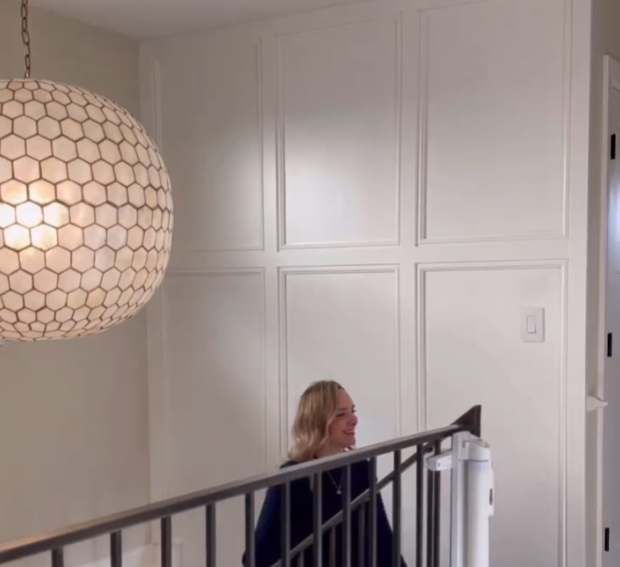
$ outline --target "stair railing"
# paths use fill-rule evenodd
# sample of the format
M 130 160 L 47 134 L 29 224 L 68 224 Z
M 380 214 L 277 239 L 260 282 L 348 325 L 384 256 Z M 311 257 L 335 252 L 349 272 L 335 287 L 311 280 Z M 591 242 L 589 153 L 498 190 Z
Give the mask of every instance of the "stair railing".
M 416 464 L 416 548 L 415 567 L 439 567 L 440 516 L 441 510 L 440 473 L 446 470 L 452 470 L 451 509 L 451 567 L 488 567 L 488 518 L 490 514 L 492 495 L 488 446 L 480 440 L 481 408 L 477 405 L 449 426 L 369 446 L 339 455 L 288 467 L 272 472 L 144 506 L 39 536 L 18 540 L 0 545 L 0 565 L 44 553 L 50 553 L 51 567 L 64 567 L 64 551 L 67 546 L 106 535 L 110 538 L 110 567 L 123 567 L 122 539 L 124 530 L 137 525 L 159 521 L 161 534 L 161 567 L 172 567 L 172 520 L 174 515 L 202 508 L 205 512 L 206 554 L 206 567 L 216 567 L 216 547 L 217 503 L 242 495 L 245 500 L 246 567 L 255 567 L 255 492 L 275 486 L 283 487 L 281 558 L 274 567 L 291 567 L 293 560 L 298 567 L 303 567 L 304 551 L 314 545 L 313 567 L 376 567 L 376 536 L 372 527 L 376 525 L 378 492 L 391 483 L 393 494 L 392 518 L 394 567 L 400 567 L 402 519 L 402 473 Z M 312 479 L 313 486 L 313 534 L 291 548 L 290 531 L 290 482 L 304 478 Z M 343 510 L 322 524 L 321 505 L 322 473 L 339 468 L 344 469 Z M 354 511 L 368 516 L 371 534 L 358 533 L 358 540 L 369 540 L 368 565 L 351 566 L 351 516 Z M 369 489 L 352 500 L 349 480 L 351 465 L 365 460 L 369 462 Z M 324 533 L 334 534 L 337 527 L 343 532 L 342 558 L 331 557 L 329 566 L 323 566 L 321 547 Z M 393 455 L 394 470 L 380 481 L 376 475 L 378 456 Z M 415 453 L 403 461 L 401 452 L 415 448 Z M 442 454 L 442 443 L 451 439 L 451 448 Z M 333 547 L 334 537 L 329 538 Z

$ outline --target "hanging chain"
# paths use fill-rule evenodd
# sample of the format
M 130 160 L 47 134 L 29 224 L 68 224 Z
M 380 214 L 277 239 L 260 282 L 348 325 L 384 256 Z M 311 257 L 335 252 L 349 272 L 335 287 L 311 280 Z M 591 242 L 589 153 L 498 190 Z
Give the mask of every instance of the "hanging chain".
M 30 78 L 31 68 L 31 57 L 30 38 L 28 26 L 28 18 L 29 14 L 28 9 L 28 0 L 22 0 L 21 5 L 22 40 L 24 47 L 24 59 L 25 65 L 24 78 Z

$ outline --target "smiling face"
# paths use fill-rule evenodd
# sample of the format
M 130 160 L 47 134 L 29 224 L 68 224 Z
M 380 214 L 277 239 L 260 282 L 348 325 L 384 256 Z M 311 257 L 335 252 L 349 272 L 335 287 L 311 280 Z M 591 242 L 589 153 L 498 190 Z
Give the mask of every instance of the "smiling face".
M 334 452 L 339 452 L 352 447 L 356 445 L 356 429 L 358 421 L 356 414 L 356 409 L 352 399 L 346 391 L 342 389 L 337 393 L 337 407 L 335 415 L 328 427 L 329 442 L 331 447 Z
M 324 380 L 313 383 L 305 390 L 300 399 L 292 428 L 293 445 L 289 454 L 292 460 L 303 462 L 340 453 L 345 450 L 354 448 L 356 444 L 356 431 L 357 421 L 355 406 L 350 396 L 339 383 L 331 380 Z

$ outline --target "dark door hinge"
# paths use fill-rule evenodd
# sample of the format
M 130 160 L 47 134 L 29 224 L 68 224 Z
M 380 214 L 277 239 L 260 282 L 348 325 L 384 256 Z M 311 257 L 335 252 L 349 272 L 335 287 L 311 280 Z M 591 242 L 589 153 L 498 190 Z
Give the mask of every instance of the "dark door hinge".
M 609 552 L 610 540 L 610 528 L 606 527 L 604 531 L 604 550 L 605 552 Z
M 611 136 L 610 149 L 610 159 L 615 161 L 616 157 L 616 134 L 612 134 Z
M 613 353 L 613 334 L 608 332 L 607 337 L 607 357 L 612 357 Z

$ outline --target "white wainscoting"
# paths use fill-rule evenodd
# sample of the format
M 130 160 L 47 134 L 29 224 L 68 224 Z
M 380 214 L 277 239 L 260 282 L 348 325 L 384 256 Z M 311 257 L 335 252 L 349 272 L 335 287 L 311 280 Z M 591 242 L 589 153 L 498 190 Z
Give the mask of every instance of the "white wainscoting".
M 565 35 L 570 33 L 570 22 L 564 14 L 569 4 L 561 0 L 509 0 L 479 2 L 422 11 L 420 19 L 420 220 L 419 229 L 421 243 L 498 240 L 565 236 L 566 229 L 567 106 L 570 100 L 570 53 L 565 46 Z M 522 41 L 524 33 L 529 37 L 527 42 Z
M 285 458 L 293 414 L 299 393 L 313 380 L 331 378 L 345 383 L 360 407 L 360 445 L 448 423 L 473 404 L 483 403 L 483 435 L 493 444 L 497 478 L 497 514 L 492 527 L 492 562 L 503 567 L 584 567 L 584 370 L 587 105 L 576 104 L 588 98 L 588 25 L 582 0 L 383 0 L 333 8 L 232 29 L 148 42 L 142 48 L 143 119 L 162 145 L 175 189 L 176 229 L 170 273 L 149 311 L 152 496 L 159 499 L 276 467 Z M 228 564 L 239 561 L 243 546 L 241 502 L 222 508 L 220 557 Z M 203 558 L 202 512 L 174 523 L 183 540 L 185 567 L 199 567 Z M 522 307 L 544 307 L 547 319 L 545 343 L 525 344 L 520 337 Z M 411 562 L 414 506 L 407 483 L 404 527 L 405 557 Z
M 166 153 L 169 172 L 179 186 L 196 188 L 191 191 L 178 191 L 174 203 L 178 222 L 175 226 L 175 245 L 184 250 L 210 251 L 227 250 L 259 250 L 263 248 L 263 213 L 261 73 L 261 44 L 259 40 L 248 40 L 225 50 L 205 50 L 199 45 L 179 45 L 169 51 L 160 63 L 161 102 L 162 114 L 161 124 L 162 148 Z
M 400 392 L 399 271 L 397 266 L 352 266 L 335 268 L 287 268 L 280 272 L 280 349 L 281 365 L 280 374 L 283 457 L 289 446 L 289 436 L 297 403 L 306 386 L 316 379 L 329 379 L 339 381 L 355 395 L 356 405 L 361 416 L 359 435 L 369 444 L 400 436 L 401 431 L 400 416 Z M 355 389 L 356 383 L 367 387 Z
M 493 465 L 497 481 L 493 527 L 495 537 L 491 557 L 491 565 L 518 564 L 557 565 L 566 522 L 566 438 L 567 432 L 565 350 L 566 267 L 564 262 L 511 262 L 513 263 L 426 265 L 419 266 L 419 357 L 420 409 L 428 428 L 435 428 L 465 411 L 475 403 L 482 403 L 484 436 L 493 447 Z M 544 343 L 525 343 L 521 341 L 521 309 L 525 306 L 544 306 Z M 444 519 L 450 513 L 446 500 Z
M 281 36 L 277 40 L 278 90 L 278 123 L 280 223 L 281 246 L 287 248 L 345 246 L 397 245 L 399 240 L 398 228 L 400 137 L 401 26 L 399 17 L 390 17 Z

